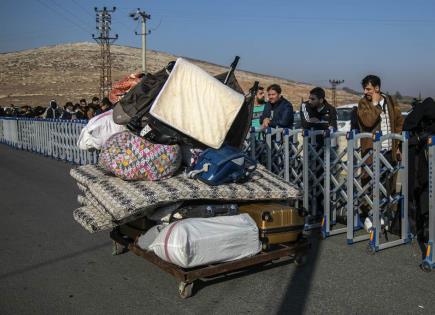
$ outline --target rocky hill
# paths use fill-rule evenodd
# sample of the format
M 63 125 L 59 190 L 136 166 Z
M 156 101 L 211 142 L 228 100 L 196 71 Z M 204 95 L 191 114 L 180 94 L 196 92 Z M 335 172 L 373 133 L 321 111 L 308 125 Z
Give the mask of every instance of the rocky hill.
M 93 95 L 98 95 L 99 77 L 99 46 L 94 43 L 74 43 L 0 54 L 0 105 L 7 105 L 12 103 L 18 105 L 46 105 L 50 99 L 54 98 L 63 105 L 66 101 L 76 102 L 81 98 L 90 99 Z M 311 85 L 260 74 L 244 71 L 236 71 L 236 75 L 242 87 L 246 92 L 256 79 L 265 87 L 275 82 L 282 86 L 284 95 L 298 108 L 302 97 L 306 100 L 309 90 L 314 87 Z M 112 49 L 113 62 L 112 73 L 112 80 L 116 81 L 127 74 L 140 70 L 141 64 L 141 49 L 114 45 Z M 156 51 L 147 51 L 147 63 L 148 71 L 153 72 L 159 70 L 176 56 Z M 357 102 L 360 96 L 341 90 L 337 90 L 337 101 L 339 105 Z M 192 61 L 213 75 L 226 71 L 225 67 L 197 60 Z M 331 91 L 327 90 L 327 98 L 331 100 Z

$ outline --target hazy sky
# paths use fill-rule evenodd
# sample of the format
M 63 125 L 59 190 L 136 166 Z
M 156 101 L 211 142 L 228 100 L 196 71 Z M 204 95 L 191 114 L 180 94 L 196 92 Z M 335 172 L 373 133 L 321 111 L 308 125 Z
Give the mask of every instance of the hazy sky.
M 149 48 L 226 65 L 230 63 L 235 55 L 241 55 L 240 67 L 246 70 L 273 75 L 328 87 L 328 78 L 345 79 L 344 85 L 359 90 L 361 78 L 367 74 L 377 74 L 383 79 L 383 90 L 393 93 L 397 90 L 406 95 L 435 95 L 435 0 L 372 0 L 264 1 L 250 0 L 178 1 L 150 0 L 144 1 L 126 0 L 122 1 L 54 0 L 0 0 L 0 53 L 62 43 L 84 41 L 92 41 L 91 34 L 96 33 L 94 7 L 117 6 L 117 10 L 112 16 L 112 34 L 119 33 L 117 44 L 140 47 L 140 37 L 134 35 L 134 30 L 140 31 L 140 26 L 127 15 L 137 7 L 146 10 L 152 17 L 148 25 L 153 30 L 147 41 Z

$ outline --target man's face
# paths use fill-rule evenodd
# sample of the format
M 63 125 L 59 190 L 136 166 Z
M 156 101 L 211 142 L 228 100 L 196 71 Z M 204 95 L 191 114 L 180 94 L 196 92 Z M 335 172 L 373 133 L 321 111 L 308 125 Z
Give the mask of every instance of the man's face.
M 272 104 L 274 104 L 278 102 L 280 98 L 280 94 L 275 91 L 276 90 L 270 89 L 268 92 L 268 101 Z
M 86 106 L 86 102 L 81 101 L 80 104 L 81 107 L 85 107 Z
M 320 98 L 320 99 L 315 95 L 314 94 L 310 94 L 309 99 L 309 103 L 312 107 L 317 108 L 318 108 L 322 105 L 323 99 Z
M 264 103 L 265 98 L 265 94 L 264 90 L 258 90 L 256 96 L 257 103 L 261 104 Z
M 374 87 L 371 83 L 368 83 L 364 88 L 364 95 L 367 100 L 372 101 L 373 95 L 380 92 L 380 90 L 379 86 Z

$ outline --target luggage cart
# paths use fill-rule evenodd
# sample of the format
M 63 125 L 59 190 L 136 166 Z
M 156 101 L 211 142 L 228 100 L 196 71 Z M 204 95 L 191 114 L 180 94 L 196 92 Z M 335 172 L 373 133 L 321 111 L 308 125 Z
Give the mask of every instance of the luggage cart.
M 286 258 L 292 259 L 296 265 L 301 265 L 305 263 L 306 259 L 306 252 L 310 246 L 308 240 L 303 238 L 294 243 L 280 244 L 268 251 L 260 253 L 254 256 L 228 262 L 214 264 L 198 267 L 186 269 L 167 262 L 158 257 L 152 252 L 143 250 L 135 244 L 134 239 L 122 233 L 119 226 L 111 231 L 110 236 L 113 241 L 115 246 L 121 246 L 116 249 L 116 253 L 122 253 L 130 251 L 139 256 L 152 263 L 164 271 L 175 277 L 179 282 L 179 296 L 184 299 L 192 296 L 195 282 L 201 279 L 224 275 L 246 269 L 250 267 L 259 266 Z

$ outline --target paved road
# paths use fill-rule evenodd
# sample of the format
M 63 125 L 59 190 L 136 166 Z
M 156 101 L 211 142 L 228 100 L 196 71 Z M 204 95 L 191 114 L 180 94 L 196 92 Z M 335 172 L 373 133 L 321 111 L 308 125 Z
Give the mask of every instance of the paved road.
M 78 191 L 69 175 L 70 165 L 27 152 L 19 151 L 0 144 L 0 210 L 2 226 L 0 233 L 0 314 L 155 314 L 159 313 L 180 314 L 348 314 L 433 314 L 435 310 L 435 272 L 427 275 L 418 269 L 419 255 L 415 246 L 401 246 L 370 256 L 365 252 L 366 244 L 346 245 L 344 235 L 338 236 L 314 244 L 309 263 L 302 268 L 288 263 L 264 270 L 257 269 L 245 274 L 206 282 L 201 285 L 193 298 L 183 300 L 178 297 L 176 280 L 132 253 L 111 257 L 111 243 L 106 232 L 91 236 L 72 219 L 72 210 L 77 206 L 75 198 Z

